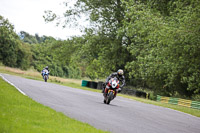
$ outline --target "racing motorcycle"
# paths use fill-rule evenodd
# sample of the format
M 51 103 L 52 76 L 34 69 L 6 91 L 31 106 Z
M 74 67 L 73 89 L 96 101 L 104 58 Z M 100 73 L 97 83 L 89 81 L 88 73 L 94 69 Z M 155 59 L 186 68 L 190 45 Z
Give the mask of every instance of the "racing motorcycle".
M 115 77 L 113 78 L 111 78 L 108 83 L 107 86 L 109 87 L 107 95 L 104 91 L 104 102 L 105 104 L 109 104 L 111 100 L 112 101 L 115 97 L 115 94 L 120 85 L 119 84 L 119 80 Z
M 49 73 L 49 71 L 45 69 L 42 73 L 44 81 L 47 82 L 48 77 Z

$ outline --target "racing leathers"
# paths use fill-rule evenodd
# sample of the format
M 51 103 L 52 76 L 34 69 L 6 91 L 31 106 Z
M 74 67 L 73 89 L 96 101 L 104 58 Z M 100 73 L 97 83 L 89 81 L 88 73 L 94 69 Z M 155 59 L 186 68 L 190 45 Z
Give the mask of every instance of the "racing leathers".
M 50 71 L 48 70 L 49 69 L 45 67 L 41 72 L 41 74 L 43 77 L 44 79 L 44 72 L 47 71 L 48 71 L 48 73 L 50 73 Z M 49 74 L 47 76 L 48 76 L 49 79 Z
M 120 94 L 121 90 L 121 89 L 124 85 L 125 87 L 125 79 L 124 75 L 120 75 L 116 72 L 111 74 L 109 75 L 111 76 L 107 77 L 105 84 L 105 89 L 104 87 L 102 93 L 103 91 L 105 97 L 107 94 L 107 92 L 109 88 L 108 84 L 110 79 L 115 77 L 119 80 L 121 85 L 120 86 L 117 90 L 115 94 L 115 98 L 118 91 Z

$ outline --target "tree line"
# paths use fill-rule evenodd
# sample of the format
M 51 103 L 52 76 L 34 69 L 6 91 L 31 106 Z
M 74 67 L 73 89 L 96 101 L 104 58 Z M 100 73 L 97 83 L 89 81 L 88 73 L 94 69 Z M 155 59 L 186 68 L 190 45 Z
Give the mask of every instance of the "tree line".
M 49 22 L 53 21 L 66 22 L 63 26 L 65 26 L 76 23 L 77 18 L 84 14 L 88 14 L 91 26 L 84 29 L 84 35 L 80 37 L 73 37 L 67 40 L 57 40 L 52 37 L 48 37 L 44 36 L 40 37 L 36 34 L 33 36 L 23 31 L 18 35 L 13 31 L 14 27 L 6 20 L 1 17 L 0 30 L 0 61 L 4 64 L 13 67 L 18 67 L 26 69 L 32 66 L 39 71 L 46 65 L 50 67 L 52 75 L 73 78 L 89 77 L 91 79 L 105 79 L 110 73 L 120 69 L 124 69 L 127 84 L 137 87 L 149 88 L 156 94 L 200 100 L 200 39 L 200 2 L 197 0 L 111 0 L 103 0 L 99 1 L 93 0 L 78 0 L 75 4 L 64 13 L 64 17 L 61 17 L 51 11 L 46 11 L 45 21 Z

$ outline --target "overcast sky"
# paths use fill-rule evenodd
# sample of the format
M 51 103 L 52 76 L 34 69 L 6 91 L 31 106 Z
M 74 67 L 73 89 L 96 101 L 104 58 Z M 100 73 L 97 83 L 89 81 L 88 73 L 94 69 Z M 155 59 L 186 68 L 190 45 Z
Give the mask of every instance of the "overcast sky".
M 0 15 L 8 19 L 10 23 L 14 25 L 16 33 L 20 33 L 18 32 L 23 31 L 27 32 L 32 35 L 36 35 L 34 34 L 37 33 L 41 36 L 43 35 L 50 36 L 57 38 L 66 39 L 71 36 L 77 35 L 81 35 L 81 33 L 79 29 L 75 29 L 69 28 L 62 29 L 61 27 L 56 27 L 55 24 L 51 23 L 45 23 L 45 22 L 42 16 L 44 15 L 44 11 L 47 10 L 52 10 L 57 13 L 62 13 L 65 11 L 64 7 L 61 3 L 65 0 L 0 0 Z

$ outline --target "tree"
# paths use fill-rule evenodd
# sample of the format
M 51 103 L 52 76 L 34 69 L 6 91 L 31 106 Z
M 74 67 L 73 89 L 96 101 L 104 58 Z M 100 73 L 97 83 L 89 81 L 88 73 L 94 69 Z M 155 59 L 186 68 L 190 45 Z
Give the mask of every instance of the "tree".
M 38 43 L 38 42 L 35 36 L 33 36 L 28 33 L 24 31 L 20 31 L 19 37 L 20 35 L 21 40 L 23 40 L 23 42 L 31 44 L 35 44 Z
M 103 77 L 108 76 L 110 72 L 115 71 L 120 68 L 123 69 L 126 63 L 130 58 L 128 58 L 129 54 L 127 50 L 125 45 L 123 45 L 122 39 L 124 34 L 118 34 L 118 29 L 122 26 L 122 22 L 124 15 L 124 8 L 120 0 L 104 0 L 100 1 L 92 0 L 77 0 L 73 7 L 68 9 L 64 14 L 64 18 L 65 20 L 59 18 L 63 18 L 57 15 L 51 11 L 46 11 L 46 17 L 44 17 L 47 22 L 52 21 L 59 20 L 62 24 L 63 20 L 65 25 L 69 24 L 75 21 L 84 14 L 89 16 L 89 19 L 91 23 L 90 28 L 85 28 L 85 36 L 84 36 L 87 40 L 83 46 L 82 53 L 87 55 L 81 55 L 87 57 L 86 60 L 90 59 L 84 69 L 87 75 L 93 78 Z M 92 77 L 92 73 L 95 73 Z M 98 72 L 95 70 L 99 70 Z
M 25 69 L 26 69 L 31 66 L 30 65 L 31 55 L 30 50 L 27 45 L 26 47 L 24 43 L 23 45 L 20 40 L 18 35 L 14 32 L 14 26 L 10 24 L 8 20 L 3 18 L 4 17 L 0 16 L 0 62 L 1 60 L 3 64 L 12 67 L 19 67 Z
M 189 2 L 177 1 L 170 4 L 174 6 L 167 7 L 170 9 L 171 8 L 170 14 L 167 16 L 148 7 L 150 5 L 137 2 L 133 3 L 124 1 L 126 5 L 127 9 L 126 16 L 124 22 L 124 28 L 127 34 L 132 40 L 132 44 L 128 48 L 132 55 L 137 58 L 126 65 L 126 68 L 129 69 L 129 73 L 131 77 L 135 77 L 137 79 L 142 79 L 148 87 L 152 88 L 157 91 L 161 94 L 170 96 L 193 97 L 199 97 L 199 78 L 200 58 L 199 53 L 196 52 L 199 50 L 199 23 L 200 3 L 196 0 L 187 4 Z

